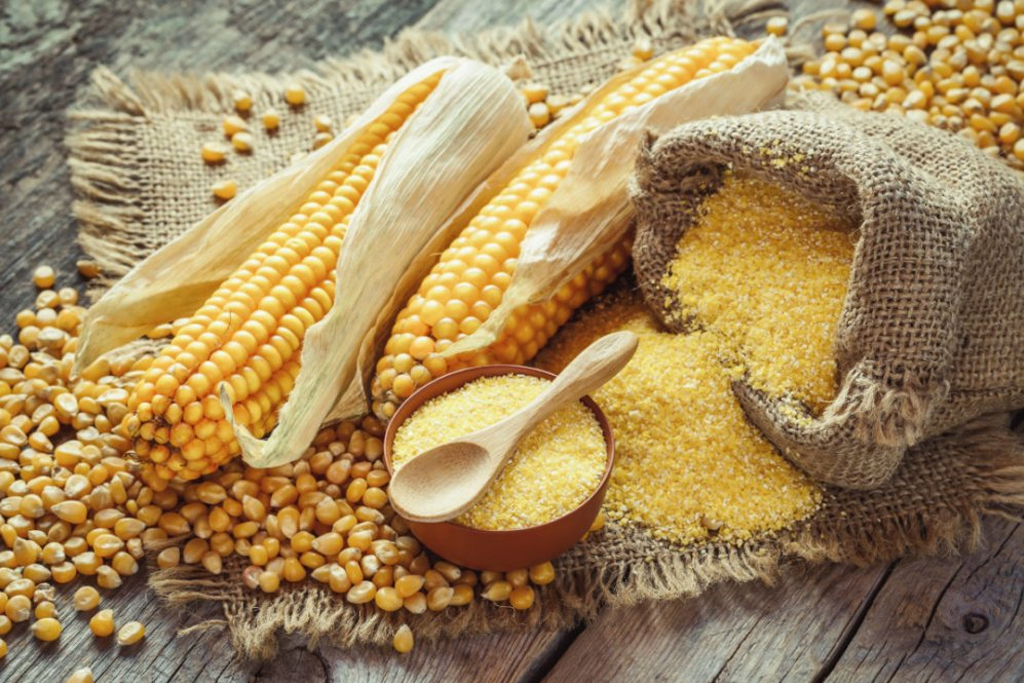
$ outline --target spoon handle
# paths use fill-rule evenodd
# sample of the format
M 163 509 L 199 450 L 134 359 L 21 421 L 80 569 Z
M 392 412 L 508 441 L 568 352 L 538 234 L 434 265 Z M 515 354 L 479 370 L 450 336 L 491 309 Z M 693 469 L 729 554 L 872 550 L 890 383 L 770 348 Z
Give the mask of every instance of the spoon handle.
M 557 377 L 546 390 L 535 399 L 523 412 L 519 431 L 524 434 L 560 408 L 597 390 L 622 370 L 632 357 L 638 345 L 638 337 L 631 331 L 620 331 L 602 337 L 583 350 Z

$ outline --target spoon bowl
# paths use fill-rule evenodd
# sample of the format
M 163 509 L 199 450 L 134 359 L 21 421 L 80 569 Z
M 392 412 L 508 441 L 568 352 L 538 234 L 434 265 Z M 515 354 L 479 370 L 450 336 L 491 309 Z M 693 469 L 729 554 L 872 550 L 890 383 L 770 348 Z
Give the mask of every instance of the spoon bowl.
M 601 509 L 614 461 L 614 441 L 610 424 L 596 403 L 589 397 L 582 397 L 581 402 L 595 415 L 607 445 L 607 459 L 602 477 L 595 491 L 578 507 L 562 516 L 544 524 L 514 530 L 480 530 L 449 522 L 408 522 L 411 532 L 427 547 L 448 561 L 476 570 L 509 571 L 531 566 L 557 557 L 575 545 L 589 529 Z M 557 375 L 536 368 L 507 364 L 496 364 L 462 369 L 442 376 L 423 386 L 402 403 L 388 423 L 384 438 L 384 459 L 389 472 L 394 475 L 393 445 L 396 432 L 403 422 L 425 402 L 482 377 L 517 374 L 553 380 Z
M 435 491 L 447 490 L 451 495 L 471 501 L 456 513 L 455 517 L 473 505 L 476 492 L 485 486 L 491 475 L 486 448 L 476 443 L 467 441 L 454 441 L 428 450 L 405 463 L 402 467 L 404 477 L 395 477 L 389 486 L 395 510 L 404 516 L 410 517 L 398 501 L 417 494 L 409 488 L 418 490 Z M 415 517 L 419 522 L 436 522 L 445 521 L 453 517 L 450 507 L 443 498 L 424 496 Z M 452 477 L 451 472 L 457 472 L 460 476 Z

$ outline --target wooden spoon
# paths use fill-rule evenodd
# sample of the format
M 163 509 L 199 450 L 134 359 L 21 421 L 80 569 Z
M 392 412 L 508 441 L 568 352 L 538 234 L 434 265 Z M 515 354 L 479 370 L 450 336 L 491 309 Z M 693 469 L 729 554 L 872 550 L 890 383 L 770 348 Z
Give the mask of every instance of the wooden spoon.
M 482 497 L 502 471 L 519 443 L 534 427 L 559 409 L 598 389 L 618 373 L 630 360 L 638 345 L 638 337 L 632 332 L 620 331 L 601 338 L 582 351 L 536 399 L 513 414 L 500 421 L 448 443 L 436 447 L 416 456 L 397 469 L 389 485 L 390 500 L 393 507 L 403 518 L 420 522 L 442 522 L 456 517 L 470 508 Z

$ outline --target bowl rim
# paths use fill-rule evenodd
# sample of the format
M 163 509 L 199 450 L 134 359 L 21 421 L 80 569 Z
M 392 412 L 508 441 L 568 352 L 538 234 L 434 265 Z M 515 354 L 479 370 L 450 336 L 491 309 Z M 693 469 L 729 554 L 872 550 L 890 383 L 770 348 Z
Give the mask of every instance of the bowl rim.
M 389 475 L 393 475 L 395 470 L 392 458 L 392 445 L 398 429 L 416 410 L 407 406 L 414 405 L 413 399 L 422 396 L 416 409 L 425 402 L 461 387 L 480 377 L 518 374 L 553 380 L 558 374 L 535 367 L 513 364 L 489 364 L 464 368 L 447 373 L 432 380 L 418 389 L 405 399 L 387 423 L 383 443 L 384 449 L 383 456 Z M 603 494 L 610 480 L 615 458 L 614 434 L 609 421 L 595 400 L 588 394 L 579 399 L 592 413 L 600 426 L 606 445 L 605 468 L 597 485 L 586 498 L 567 512 L 542 524 L 515 529 L 496 530 L 478 529 L 449 521 L 424 523 L 419 521 L 414 524 L 429 524 L 436 527 L 447 526 L 454 527 L 461 533 L 488 535 L 504 535 L 508 537 L 519 534 L 532 533 L 560 523 L 586 506 L 596 497 Z M 450 382 L 454 379 L 462 379 L 446 391 L 437 391 L 436 387 L 443 381 Z

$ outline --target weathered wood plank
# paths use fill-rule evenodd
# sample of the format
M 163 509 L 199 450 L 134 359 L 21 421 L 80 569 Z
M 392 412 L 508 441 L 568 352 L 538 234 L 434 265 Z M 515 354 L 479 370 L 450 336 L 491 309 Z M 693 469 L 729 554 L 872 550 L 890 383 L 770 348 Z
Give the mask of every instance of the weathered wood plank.
M 865 616 L 863 623 L 827 679 L 829 683 L 851 681 L 981 681 L 988 683 L 1024 681 L 1024 650 L 1021 646 L 1024 621 L 1024 525 L 1001 521 L 988 524 L 988 549 L 963 559 L 906 561 L 899 563 Z
M 481 636 L 450 641 L 419 643 L 410 655 L 398 656 L 388 648 L 365 647 L 343 650 L 328 646 L 311 653 L 300 644 L 284 648 L 278 657 L 257 669 L 253 680 L 261 682 L 299 680 L 315 683 L 398 683 L 414 681 L 418 683 L 446 683 L 454 681 L 472 681 L 476 683 L 512 683 L 538 680 L 552 664 L 571 637 L 570 632 L 528 631 L 518 633 Z
M 785 570 L 776 587 L 755 584 L 720 584 L 696 599 L 608 611 L 581 633 L 546 678 L 545 683 L 558 683 L 583 680 L 618 681 L 684 680 L 690 683 L 717 681 L 810 681 L 836 655 L 836 651 L 854 630 L 864 610 L 886 579 L 887 566 L 862 569 L 838 566 L 819 567 L 796 565 Z

